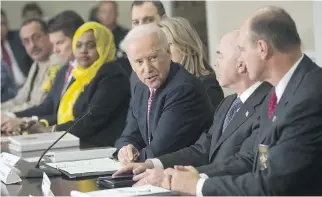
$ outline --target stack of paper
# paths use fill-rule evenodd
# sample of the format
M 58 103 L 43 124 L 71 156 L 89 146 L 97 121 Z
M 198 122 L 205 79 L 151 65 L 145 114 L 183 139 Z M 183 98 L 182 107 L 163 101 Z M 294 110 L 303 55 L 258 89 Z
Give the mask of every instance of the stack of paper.
M 8 143 L 10 141 L 8 136 L 2 136 L 0 137 L 1 139 L 1 143 Z
M 61 136 L 64 132 L 54 132 L 52 133 L 46 133 L 36 134 L 24 135 L 9 137 L 10 142 L 9 143 L 9 149 L 12 150 L 20 152 L 43 150 L 47 149 L 51 144 Z M 67 134 L 52 148 L 61 148 L 74 147 L 78 147 L 79 145 L 79 138 L 78 138 L 71 134 Z
M 86 149 L 80 150 L 76 149 L 72 150 L 56 151 L 52 151 L 48 152 L 45 156 L 45 158 L 52 162 L 71 161 L 81 160 L 85 160 L 103 158 L 112 158 L 113 153 L 116 151 L 116 148 L 111 147 L 109 148 L 104 148 Z
M 59 170 L 66 174 L 70 177 L 74 177 L 72 175 L 86 176 L 86 174 L 96 173 L 100 174 L 101 172 L 106 173 L 112 173 L 118 170 L 122 167 L 122 164 L 109 158 L 99 158 L 101 159 L 96 159 L 86 160 L 67 162 L 47 163 L 46 165 Z
M 144 185 L 146 186 L 134 187 L 129 187 L 113 189 L 102 190 L 93 192 L 83 193 L 76 191 L 71 191 L 71 196 L 74 197 L 84 197 L 89 196 L 87 197 L 106 196 L 136 196 L 147 195 L 151 196 L 164 195 L 170 195 L 173 193 L 169 190 L 165 189 L 158 187 L 157 187 L 150 185 Z

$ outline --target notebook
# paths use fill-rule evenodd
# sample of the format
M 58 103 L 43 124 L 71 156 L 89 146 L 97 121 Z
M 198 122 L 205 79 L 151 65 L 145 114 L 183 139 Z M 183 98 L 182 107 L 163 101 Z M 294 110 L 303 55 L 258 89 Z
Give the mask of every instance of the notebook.
M 121 163 L 116 161 L 109 158 L 98 158 L 100 159 L 95 159 L 85 160 L 66 162 L 46 163 L 45 165 L 58 170 L 70 178 L 76 178 L 92 176 L 109 175 L 111 175 L 122 167 Z

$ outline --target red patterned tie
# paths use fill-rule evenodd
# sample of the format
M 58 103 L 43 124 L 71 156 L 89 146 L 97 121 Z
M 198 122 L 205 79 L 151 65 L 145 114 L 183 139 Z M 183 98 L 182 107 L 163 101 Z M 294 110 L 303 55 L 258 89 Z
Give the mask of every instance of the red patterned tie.
M 1 42 L 2 57 L 2 58 L 8 65 L 11 71 L 12 71 L 12 63 L 9 55 L 8 52 L 4 46 L 4 44 L 5 43 Z
M 148 129 L 149 143 L 149 145 L 151 141 L 150 138 L 149 123 L 150 110 L 152 102 L 153 96 L 154 98 L 155 90 L 156 89 L 150 89 L 150 95 L 148 100 L 148 104 L 146 105 L 148 105 L 147 114 L 147 123 Z
M 277 98 L 276 94 L 275 89 L 274 89 L 270 98 L 268 112 L 268 116 L 269 120 L 271 118 L 274 111 L 276 107 L 277 103 Z

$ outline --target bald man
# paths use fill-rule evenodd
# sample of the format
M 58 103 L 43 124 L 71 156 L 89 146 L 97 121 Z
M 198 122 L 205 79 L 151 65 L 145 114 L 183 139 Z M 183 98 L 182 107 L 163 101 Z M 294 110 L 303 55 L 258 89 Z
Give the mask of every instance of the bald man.
M 239 45 L 242 59 L 245 63 L 251 80 L 267 81 L 274 86 L 264 102 L 259 124 L 260 132 L 254 144 L 252 151 L 220 168 L 214 164 L 212 169 L 206 172 L 210 178 L 201 178 L 197 170 L 191 167 L 182 167 L 178 170 L 170 169 L 166 171 L 167 176 L 171 176 L 171 190 L 186 194 L 198 195 L 210 195 L 214 196 L 221 195 L 246 195 L 255 196 L 259 195 L 272 196 L 278 195 L 285 196 L 297 196 L 322 195 L 321 179 L 322 165 L 322 80 L 322 69 L 301 51 L 301 41 L 295 23 L 289 14 L 281 8 L 271 6 L 260 9 L 243 24 L 240 32 Z
M 240 56 L 240 52 L 237 46 L 237 40 L 239 33 L 239 29 L 226 34 L 222 39 L 217 54 L 217 63 L 214 67 L 219 82 L 222 87 L 230 88 L 237 93 L 225 98 L 217 109 L 210 129 L 204 132 L 196 143 L 190 147 L 184 148 L 176 152 L 165 155 L 149 160 L 142 164 L 130 164 L 119 171 L 115 175 L 132 171 L 138 175 L 133 179 L 139 182 L 135 185 L 150 184 L 158 186 L 162 186 L 163 176 L 163 169 L 177 165 L 192 165 L 196 167 L 200 166 L 202 171 L 208 171 L 207 165 L 211 163 L 223 163 L 228 157 L 238 157 L 237 153 L 239 152 L 241 148 L 246 149 L 253 143 L 255 135 L 251 136 L 254 129 L 258 127 L 257 119 L 260 113 L 260 108 L 264 99 L 271 89 L 271 85 L 267 83 L 262 83 L 249 79 L 246 66 L 243 62 L 239 60 Z M 140 173 L 149 168 L 155 168 L 152 170 L 148 170 L 141 174 Z

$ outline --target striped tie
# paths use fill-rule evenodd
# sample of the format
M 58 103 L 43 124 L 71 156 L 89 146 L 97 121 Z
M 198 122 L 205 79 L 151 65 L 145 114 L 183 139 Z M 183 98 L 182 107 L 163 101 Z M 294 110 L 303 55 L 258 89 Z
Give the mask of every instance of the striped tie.
M 150 89 L 150 95 L 149 97 L 147 107 L 148 105 L 147 110 L 147 123 L 148 129 L 149 143 L 149 145 L 151 141 L 150 138 L 149 123 L 150 118 L 149 120 L 150 112 L 150 110 L 152 102 L 153 96 L 154 98 L 155 90 L 156 89 Z
M 222 131 L 223 133 L 227 127 L 239 109 L 243 103 L 242 102 L 240 98 L 239 97 L 235 99 L 226 115 L 226 117 L 225 117 Z

